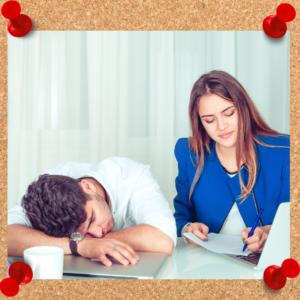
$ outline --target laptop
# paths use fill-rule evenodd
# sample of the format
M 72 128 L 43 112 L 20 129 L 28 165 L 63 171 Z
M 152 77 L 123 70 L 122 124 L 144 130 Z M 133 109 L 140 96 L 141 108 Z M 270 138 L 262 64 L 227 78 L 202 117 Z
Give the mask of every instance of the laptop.
M 233 259 L 249 266 L 257 270 L 265 270 L 268 266 L 273 265 L 281 266 L 282 263 L 285 259 L 290 258 L 290 202 L 286 202 L 279 205 L 270 231 L 262 252 L 253 252 L 246 256 L 222 254 L 221 255 L 228 258 Z
M 80 257 L 82 256 L 64 255 L 64 266 L 63 271 L 64 275 L 78 275 L 82 276 L 86 275 L 86 277 L 95 276 L 99 276 L 107 278 L 116 279 L 154 279 L 164 262 L 168 256 L 168 255 L 164 253 L 144 252 L 136 252 L 139 257 L 139 260 L 135 266 L 131 264 L 126 266 L 123 265 L 113 258 L 109 256 L 106 256 L 112 261 L 113 265 L 108 267 L 97 261 L 92 261 L 88 258 Z

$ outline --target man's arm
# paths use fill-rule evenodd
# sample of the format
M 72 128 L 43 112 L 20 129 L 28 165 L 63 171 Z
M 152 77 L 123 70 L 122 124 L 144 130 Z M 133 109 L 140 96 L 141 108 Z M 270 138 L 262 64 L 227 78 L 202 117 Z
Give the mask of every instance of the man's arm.
M 110 233 L 106 237 L 115 237 L 130 244 L 135 250 L 167 253 L 170 255 L 174 249 L 177 241 L 175 220 L 172 211 L 168 202 L 162 193 L 158 184 L 149 169 L 149 166 L 143 166 L 142 170 L 138 175 L 134 184 L 129 202 L 129 206 L 133 217 L 137 225 L 135 226 Z
M 8 247 L 8 256 L 23 256 L 23 251 L 28 248 L 38 246 L 56 246 L 61 248 L 64 250 L 64 254 L 71 254 L 69 246 L 69 238 L 56 238 L 45 235 L 43 232 L 21 225 L 16 224 L 8 226 L 8 241 L 7 239 Z
M 166 253 L 170 256 L 173 251 L 174 247 L 174 243 L 172 238 L 158 229 L 150 225 L 145 224 L 142 224 L 120 230 L 107 233 L 103 238 L 114 238 L 121 241 L 125 242 L 131 246 L 135 251 L 142 251 L 157 252 Z
M 66 237 L 62 238 L 58 238 L 47 236 L 43 232 L 18 224 L 8 225 L 8 256 L 23 256 L 23 251 L 28 248 L 38 246 L 54 246 L 62 248 L 64 250 L 64 254 L 71 254 L 69 246 L 69 238 Z M 109 266 L 113 263 L 107 259 L 106 254 L 108 254 L 116 259 L 123 264 L 127 266 L 130 262 L 134 264 L 137 262 L 138 258 L 134 250 L 128 245 L 121 241 L 114 239 L 107 239 L 85 238 L 80 242 L 78 244 L 78 252 L 81 256 L 89 258 L 98 258 L 104 265 Z M 121 245 L 116 249 L 112 248 L 116 244 Z

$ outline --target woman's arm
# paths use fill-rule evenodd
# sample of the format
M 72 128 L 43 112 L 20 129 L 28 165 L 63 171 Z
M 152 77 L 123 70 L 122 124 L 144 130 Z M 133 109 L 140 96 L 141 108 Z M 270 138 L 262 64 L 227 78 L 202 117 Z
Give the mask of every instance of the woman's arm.
M 189 203 L 189 199 L 190 187 L 189 179 L 186 172 L 186 157 L 189 156 L 189 148 L 184 144 L 187 143 L 186 139 L 179 139 L 176 144 L 175 149 L 175 156 L 178 162 L 178 175 L 175 181 L 176 188 L 177 192 L 177 196 L 174 199 L 174 204 L 175 212 L 174 216 L 176 220 L 177 232 L 177 236 L 181 238 L 181 232 L 183 227 L 188 223 L 192 223 L 197 222 L 196 215 L 193 206 Z
M 252 236 L 248 238 L 251 228 L 247 228 L 241 232 L 241 236 L 248 249 L 254 251 L 258 251 L 263 249 L 265 243 L 269 233 L 272 225 L 267 225 L 265 226 L 256 228 Z M 283 166 L 281 172 L 281 187 L 278 200 L 278 207 L 281 203 L 290 201 L 290 151 L 289 147 L 287 148 L 282 148 L 283 154 Z
M 288 161 L 284 162 L 284 165 L 282 171 L 282 175 L 281 188 L 279 198 L 279 205 L 284 202 L 289 202 L 290 200 L 290 161 L 288 158 Z

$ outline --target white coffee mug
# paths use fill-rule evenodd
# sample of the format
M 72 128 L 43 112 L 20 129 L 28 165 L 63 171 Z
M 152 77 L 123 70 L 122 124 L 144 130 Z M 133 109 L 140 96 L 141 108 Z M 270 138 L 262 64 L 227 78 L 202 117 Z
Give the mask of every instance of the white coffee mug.
M 50 246 L 37 246 L 39 247 L 34 247 L 24 250 L 24 262 L 28 264 L 31 268 L 33 272 L 33 279 L 62 279 L 63 273 L 64 252 L 62 248 Z

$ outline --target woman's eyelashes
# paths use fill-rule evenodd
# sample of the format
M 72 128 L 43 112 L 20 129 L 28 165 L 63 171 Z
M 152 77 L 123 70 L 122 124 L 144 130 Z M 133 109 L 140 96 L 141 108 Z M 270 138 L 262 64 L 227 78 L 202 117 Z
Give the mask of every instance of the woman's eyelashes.
M 225 114 L 226 117 L 229 117 L 233 115 L 235 111 L 234 109 L 230 114 L 227 115 Z M 206 120 L 205 118 L 205 122 L 209 124 L 213 122 L 215 119 L 211 120 Z
M 228 117 L 233 115 L 235 111 L 234 109 L 230 114 L 224 116 Z

